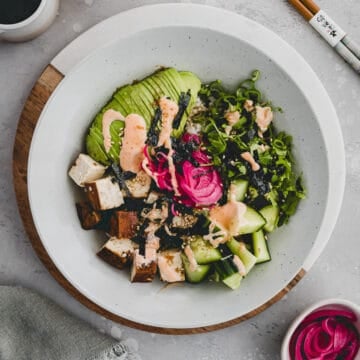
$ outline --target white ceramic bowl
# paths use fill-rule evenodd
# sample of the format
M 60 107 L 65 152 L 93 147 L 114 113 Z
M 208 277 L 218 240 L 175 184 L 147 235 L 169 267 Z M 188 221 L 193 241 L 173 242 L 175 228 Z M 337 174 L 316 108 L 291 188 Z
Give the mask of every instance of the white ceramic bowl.
M 62 274 L 86 297 L 110 313 L 146 326 L 167 329 L 207 329 L 229 325 L 258 312 L 277 300 L 297 274 L 307 272 L 324 247 L 335 225 L 342 199 L 344 184 L 344 152 L 341 132 L 334 108 L 325 90 L 315 74 L 299 54 L 279 37 L 260 25 L 234 13 L 210 7 L 186 4 L 164 4 L 134 9 L 117 15 L 96 26 L 73 42 L 52 61 L 52 65 L 66 76 L 51 97 L 39 120 L 31 146 L 28 174 L 30 203 L 35 224 L 46 250 Z M 74 159 L 83 148 L 84 136 L 93 117 L 118 86 L 151 74 L 159 65 L 194 71 L 204 81 L 220 79 L 229 87 L 234 86 L 254 69 L 261 69 L 262 75 L 259 86 L 266 96 L 283 109 L 285 113 L 276 115 L 276 127 L 293 135 L 295 156 L 304 177 L 308 195 L 289 225 L 282 227 L 271 236 L 272 262 L 256 267 L 236 292 L 215 284 L 189 285 L 161 290 L 163 285 L 156 281 L 150 284 L 130 284 L 128 273 L 115 270 L 94 255 L 106 237 L 101 233 L 81 230 L 74 204 L 77 193 L 74 185 L 68 177 L 67 172 Z
M 289 346 L 290 340 L 294 332 L 298 326 L 303 320 L 307 316 L 315 311 L 322 309 L 334 309 L 349 310 L 353 312 L 357 316 L 357 320 L 354 324 L 360 334 L 360 306 L 348 300 L 340 299 L 333 298 L 320 301 L 312 305 L 307 308 L 300 314 L 296 317 L 290 326 L 283 340 L 281 351 L 281 360 L 291 360 L 289 354 Z M 356 360 L 360 360 L 360 353 L 359 351 L 355 359 Z

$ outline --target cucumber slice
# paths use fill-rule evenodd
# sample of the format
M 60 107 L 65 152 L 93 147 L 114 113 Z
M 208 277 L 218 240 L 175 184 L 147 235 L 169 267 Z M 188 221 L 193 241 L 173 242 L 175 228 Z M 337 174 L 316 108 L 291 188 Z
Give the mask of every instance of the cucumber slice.
M 235 236 L 247 234 L 250 234 L 259 230 L 265 225 L 266 221 L 262 216 L 262 215 L 252 208 L 241 202 L 234 201 L 230 201 L 222 206 L 218 206 L 211 209 L 209 213 L 209 220 L 220 230 L 228 231 L 231 235 Z
M 203 264 L 207 264 L 220 260 L 222 257 L 221 252 L 217 249 L 212 246 L 210 242 L 205 240 L 200 236 L 196 236 L 189 244 L 194 254 L 194 256 L 198 264 L 203 265 Z
M 223 283 L 233 290 L 235 290 L 239 288 L 241 283 L 242 277 L 239 273 L 234 273 L 234 274 L 222 280 Z
M 211 266 L 209 265 L 198 265 L 196 269 L 194 270 L 191 269 L 189 260 L 187 259 L 186 255 L 182 253 L 181 256 L 184 267 L 185 272 L 186 280 L 191 283 L 198 283 L 204 280 L 208 274 L 210 270 Z
M 265 231 L 270 232 L 274 231 L 274 230 L 277 226 L 279 218 L 279 208 L 276 206 L 272 205 L 268 205 L 263 208 L 259 211 L 261 215 L 265 218 L 266 222 L 266 223 L 263 227 Z
M 268 247 L 267 241 L 262 230 L 253 233 L 252 236 L 252 240 L 254 255 L 256 256 L 257 260 L 257 264 L 266 262 L 271 260 L 271 256 Z
M 227 246 L 233 254 L 238 256 L 245 266 L 246 272 L 247 275 L 249 272 L 254 266 L 257 262 L 257 258 L 248 250 L 245 244 L 246 243 L 240 242 L 238 241 L 233 238 L 231 238 L 226 244 Z
M 246 213 L 245 211 L 244 218 L 246 219 L 246 223 L 243 225 L 239 226 L 238 233 L 238 235 L 248 234 L 253 233 L 259 230 L 265 225 L 266 221 L 262 215 L 251 207 L 247 206 Z
M 215 267 L 215 270 L 219 275 L 222 282 L 229 287 L 234 290 L 238 288 L 239 288 L 242 277 L 243 276 L 239 273 L 231 259 L 227 259 L 216 262 L 214 265 Z
M 231 182 L 229 190 L 229 201 L 231 196 L 233 197 L 233 200 L 238 201 L 243 201 L 245 197 L 248 188 L 249 182 L 249 181 L 243 179 L 239 179 Z

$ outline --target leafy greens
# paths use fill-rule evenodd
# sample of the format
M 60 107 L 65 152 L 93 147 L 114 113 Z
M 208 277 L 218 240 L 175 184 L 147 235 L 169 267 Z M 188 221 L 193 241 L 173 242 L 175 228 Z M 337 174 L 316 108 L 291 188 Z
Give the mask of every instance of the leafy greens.
M 256 122 L 256 106 L 269 106 L 273 112 L 283 110 L 273 107 L 270 102 L 264 100 L 262 94 L 256 87 L 256 83 L 260 75 L 260 71 L 254 71 L 250 78 L 240 83 L 234 92 L 227 91 L 218 80 L 202 86 L 199 93 L 200 98 L 206 107 L 206 111 L 193 115 L 192 122 L 201 124 L 204 144 L 212 158 L 213 163 L 222 174 L 222 178 L 227 180 L 224 184 L 225 194 L 230 182 L 237 179 L 246 179 L 250 181 L 250 187 L 245 201 L 256 208 L 258 203 L 264 206 L 264 202 L 278 206 L 280 210 L 279 226 L 288 222 L 290 216 L 294 214 L 301 199 L 305 198 L 305 190 L 302 184 L 302 177 L 296 174 L 292 152 L 292 137 L 284 132 L 277 132 L 272 122 L 265 133 L 260 132 Z M 250 165 L 240 155 L 245 152 L 250 152 L 252 156 L 261 167 L 260 171 L 253 171 Z M 226 117 L 227 112 L 239 112 L 239 120 L 230 127 Z M 221 202 L 226 202 L 225 195 Z

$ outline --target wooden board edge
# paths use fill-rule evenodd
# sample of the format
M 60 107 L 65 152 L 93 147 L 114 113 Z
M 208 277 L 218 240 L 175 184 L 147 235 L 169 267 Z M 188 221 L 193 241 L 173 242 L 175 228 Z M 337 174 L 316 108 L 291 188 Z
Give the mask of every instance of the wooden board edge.
M 181 335 L 203 333 L 222 329 L 239 323 L 257 315 L 278 301 L 294 287 L 306 273 L 302 268 L 298 273 L 289 283 L 286 287 L 264 304 L 248 313 L 232 320 L 215 325 L 193 328 L 165 328 L 146 325 L 132 321 L 116 315 L 104 309 L 93 302 L 83 295 L 72 285 L 68 281 L 57 268 L 48 255 L 37 232 L 32 216 L 29 202 L 27 184 L 27 173 L 29 153 L 33 134 L 38 120 L 42 111 L 51 95 L 65 76 L 53 66 L 49 64 L 42 73 L 32 89 L 27 99 L 20 117 L 16 133 L 13 152 L 13 181 L 19 212 L 27 234 L 35 252 L 46 268 L 56 281 L 72 296 L 89 309 L 111 320 L 130 327 L 140 330 L 162 334 Z

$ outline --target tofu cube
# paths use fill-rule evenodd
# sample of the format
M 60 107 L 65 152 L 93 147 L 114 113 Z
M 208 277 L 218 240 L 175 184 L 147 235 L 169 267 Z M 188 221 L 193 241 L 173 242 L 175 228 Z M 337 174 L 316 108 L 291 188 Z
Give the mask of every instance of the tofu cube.
M 139 246 L 135 243 L 129 239 L 119 239 L 112 236 L 103 246 L 98 252 L 97 255 L 106 262 L 112 266 L 117 268 L 122 269 L 131 263 L 134 253 L 135 249 Z
M 137 226 L 139 222 L 138 215 L 137 217 L 137 212 L 133 211 L 119 211 L 114 212 L 110 219 L 110 223 L 109 234 L 118 238 L 131 238 L 135 236 L 137 232 Z
M 157 259 L 161 280 L 171 283 L 174 282 L 178 282 L 185 281 L 185 276 L 184 269 L 181 257 L 181 251 L 175 250 L 166 250 L 158 253 L 158 259 Z
M 148 175 L 142 170 L 137 173 L 137 175 L 133 179 L 127 180 L 126 179 L 126 184 L 129 190 L 132 197 L 137 198 L 146 198 L 150 190 L 151 182 L 152 178 Z
M 157 271 L 156 254 L 155 257 L 151 256 L 147 258 L 139 253 L 139 250 L 135 250 L 134 255 L 131 271 L 131 282 L 149 282 L 153 281 Z M 146 254 L 146 249 L 145 252 Z
M 89 156 L 85 154 L 80 154 L 76 160 L 74 164 L 69 171 L 69 175 L 77 185 L 83 187 L 86 182 L 91 182 L 99 179 L 105 174 L 106 167 L 102 165 L 94 160 Z
M 79 202 L 81 203 L 76 203 L 76 207 L 78 216 L 82 227 L 83 229 L 88 230 L 96 228 L 102 221 L 102 216 L 101 212 L 94 210 L 90 204 L 91 203 L 85 202 Z
M 106 210 L 115 208 L 121 206 L 124 202 L 123 196 L 119 186 L 117 182 L 110 177 L 106 177 L 92 182 L 85 183 L 85 192 L 87 196 L 88 200 L 92 205 L 95 210 Z

